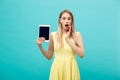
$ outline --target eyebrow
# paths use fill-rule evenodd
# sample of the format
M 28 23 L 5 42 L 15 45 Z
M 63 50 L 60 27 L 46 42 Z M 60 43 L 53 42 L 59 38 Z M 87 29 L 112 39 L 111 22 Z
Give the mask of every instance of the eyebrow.
M 67 17 L 68 18 L 73 18 L 71 17 Z M 66 18 L 66 17 L 62 17 L 62 18 Z

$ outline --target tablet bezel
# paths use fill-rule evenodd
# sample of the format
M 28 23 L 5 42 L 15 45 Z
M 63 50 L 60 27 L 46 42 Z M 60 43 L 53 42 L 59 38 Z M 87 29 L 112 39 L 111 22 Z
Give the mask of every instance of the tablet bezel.
M 38 36 L 39 38 L 39 33 L 40 29 L 39 31 L 40 27 L 49 27 L 49 36 L 50 34 L 50 25 L 41 24 L 43 25 L 41 25 L 40 23 L 38 31 Z M 49 40 L 45 40 L 45 42 L 49 42 Z M 49 37 L 50 39 L 50 36 Z

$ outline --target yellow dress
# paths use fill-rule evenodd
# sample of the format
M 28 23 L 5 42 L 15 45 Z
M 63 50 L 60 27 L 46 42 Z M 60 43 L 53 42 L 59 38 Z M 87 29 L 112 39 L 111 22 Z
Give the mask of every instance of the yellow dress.
M 65 40 L 64 38 L 65 38 L 64 34 L 62 38 L 63 40 L 64 46 L 61 48 L 57 48 L 57 41 L 55 37 L 56 33 L 57 32 L 52 32 L 53 39 L 54 43 L 54 59 L 53 63 L 51 67 L 50 73 L 49 80 L 80 80 L 80 75 L 78 65 L 76 59 L 76 54 L 73 50 L 68 44 Z M 74 42 L 72 38 L 71 40 L 73 42 Z

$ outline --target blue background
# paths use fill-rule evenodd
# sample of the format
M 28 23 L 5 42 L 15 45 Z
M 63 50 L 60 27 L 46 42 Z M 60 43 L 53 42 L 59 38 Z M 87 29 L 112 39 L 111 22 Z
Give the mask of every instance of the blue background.
M 38 37 L 38 25 L 41 24 L 50 24 L 51 26 L 51 32 L 53 31 L 57 31 L 58 17 L 60 12 L 65 9 L 71 10 L 74 16 L 76 29 L 77 31 L 81 32 L 83 39 L 85 51 L 85 55 L 84 58 L 80 58 L 77 56 L 77 60 L 81 75 L 81 80 L 120 80 L 120 25 L 120 0 L 58 0 L 60 1 L 54 0 L 0 0 L 0 80 L 48 80 L 49 78 L 49 74 L 52 62 L 53 62 L 54 56 L 53 56 L 51 60 L 47 60 L 42 54 L 36 44 L 36 40 Z M 47 50 L 48 47 L 48 43 L 43 43 L 43 47 Z

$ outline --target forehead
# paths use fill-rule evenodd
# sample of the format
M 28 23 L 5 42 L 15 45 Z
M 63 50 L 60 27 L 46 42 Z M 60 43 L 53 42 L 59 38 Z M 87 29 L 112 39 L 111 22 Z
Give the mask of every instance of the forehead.
M 63 13 L 61 17 L 70 17 L 72 16 L 68 13 L 67 12 Z

